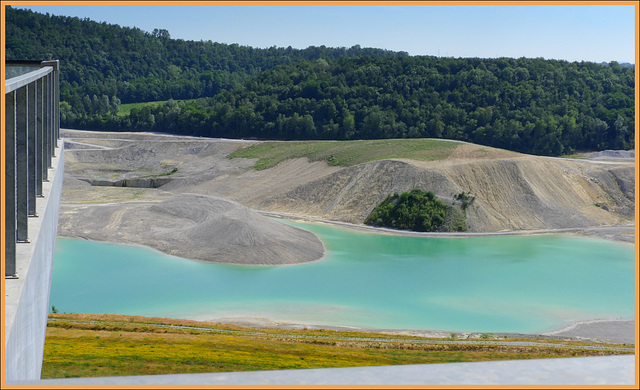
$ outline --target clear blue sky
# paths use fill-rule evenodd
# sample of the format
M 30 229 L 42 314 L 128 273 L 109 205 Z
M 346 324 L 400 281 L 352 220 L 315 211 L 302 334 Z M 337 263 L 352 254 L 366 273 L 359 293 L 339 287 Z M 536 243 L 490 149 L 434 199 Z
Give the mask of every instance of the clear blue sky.
M 47 6 L 16 6 L 16 8 L 28 8 L 38 12 L 78 17 L 151 31 L 155 28 L 167 29 L 173 38 L 231 43 L 261 48 L 272 46 L 302 48 L 310 46 L 347 47 L 359 44 L 363 47 L 372 47 L 407 52 L 412 55 L 435 55 L 455 57 L 539 57 L 572 61 L 615 61 L 635 63 L 635 20 L 633 5 L 542 5 L 506 5 L 500 6 L 478 5 L 465 6 L 457 5 L 255 5 L 179 5 L 175 6 L 147 5 L 97 6 L 89 5 Z

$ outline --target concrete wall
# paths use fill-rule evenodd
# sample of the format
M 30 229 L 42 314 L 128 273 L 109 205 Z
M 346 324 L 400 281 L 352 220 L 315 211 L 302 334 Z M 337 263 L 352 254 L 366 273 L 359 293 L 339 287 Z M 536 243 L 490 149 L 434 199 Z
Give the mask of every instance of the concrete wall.
M 633 386 L 635 379 L 634 367 L 637 367 L 634 355 L 500 361 L 364 367 L 284 370 L 164 375 L 128 376 L 52 379 L 20 383 L 41 386 L 146 386 L 151 387 L 170 386 L 265 386 L 269 387 L 305 385 L 326 386 L 394 386 L 403 385 L 408 386 L 443 385 L 465 386 L 491 385 L 496 386 L 549 385 L 553 386 L 564 385 Z
M 64 163 L 63 143 L 59 141 L 60 147 L 55 149 L 55 156 L 48 171 L 49 181 L 43 183 L 43 197 L 36 200 L 36 212 L 39 217 L 30 217 L 28 223 L 29 243 L 18 243 L 16 249 L 16 268 L 19 279 L 5 279 L 5 373 L 4 381 L 36 380 L 40 378 L 48 313 L 53 261 L 57 232 L 59 209 L 63 181 Z

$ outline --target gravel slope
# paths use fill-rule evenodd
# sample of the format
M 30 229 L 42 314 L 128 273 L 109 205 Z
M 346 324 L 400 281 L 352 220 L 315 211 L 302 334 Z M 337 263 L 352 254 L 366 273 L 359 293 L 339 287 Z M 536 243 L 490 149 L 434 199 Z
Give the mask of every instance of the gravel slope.
M 310 240 L 293 243 L 296 253 L 272 252 L 264 248 L 272 235 L 275 241 L 282 242 L 281 229 L 266 223 L 249 209 L 291 214 L 307 217 L 361 224 L 373 208 L 389 194 L 418 188 L 432 191 L 446 202 L 452 202 L 455 194 L 468 190 L 477 198 L 466 211 L 471 232 L 488 232 L 595 227 L 617 225 L 633 226 L 635 206 L 635 179 L 633 163 L 606 164 L 600 161 L 559 159 L 525 155 L 461 142 L 449 159 L 429 162 L 397 159 L 374 161 L 348 167 L 329 166 L 324 162 L 310 162 L 302 158 L 289 160 L 264 171 L 252 170 L 255 159 L 227 159 L 228 154 L 257 141 L 210 139 L 139 133 L 111 133 L 62 130 L 65 144 L 74 146 L 66 151 L 65 181 L 63 187 L 60 236 L 122 241 L 146 245 L 180 256 L 227 263 L 284 264 L 311 261 L 321 257 Z M 224 246 L 240 240 L 253 255 L 248 257 Z M 224 201 L 233 216 L 221 213 L 221 205 Z M 165 202 L 153 207 L 143 203 L 123 203 L 124 202 Z M 194 213 L 208 218 L 201 220 L 185 217 Z
M 261 215 L 235 202 L 220 198 L 193 194 L 180 194 L 159 203 L 138 202 L 76 206 L 63 206 L 59 226 L 60 236 L 111 242 L 145 245 L 175 256 L 211 262 L 256 265 L 294 264 L 318 260 L 325 254 L 322 242 L 312 233 L 283 224 Z

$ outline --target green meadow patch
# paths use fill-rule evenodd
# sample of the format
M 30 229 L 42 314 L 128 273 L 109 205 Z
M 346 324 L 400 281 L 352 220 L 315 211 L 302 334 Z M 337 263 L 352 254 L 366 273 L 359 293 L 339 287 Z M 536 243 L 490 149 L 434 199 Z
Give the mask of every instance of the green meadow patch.
M 426 161 L 442 160 L 448 157 L 454 149 L 458 147 L 460 143 L 442 140 L 424 139 L 383 139 L 379 140 L 329 141 L 271 141 L 259 143 L 239 150 L 229 155 L 229 158 L 258 158 L 254 168 L 260 170 L 271 168 L 284 161 L 290 159 L 307 157 L 310 161 L 326 161 L 329 165 L 338 166 L 350 166 L 372 161 L 397 158 L 403 158 Z
M 135 109 L 140 109 L 147 106 L 153 108 L 161 105 L 167 102 L 165 101 L 153 101 L 149 102 L 133 103 L 121 104 L 117 116 L 123 117 L 129 115 L 132 109 L 137 108 Z

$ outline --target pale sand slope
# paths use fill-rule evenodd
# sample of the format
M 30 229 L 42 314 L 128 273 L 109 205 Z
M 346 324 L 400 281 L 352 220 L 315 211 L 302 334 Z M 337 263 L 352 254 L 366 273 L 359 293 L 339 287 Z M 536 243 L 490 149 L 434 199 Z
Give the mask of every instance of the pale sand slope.
M 531 156 L 461 142 L 450 158 L 442 161 L 381 160 L 344 168 L 328 166 L 325 162 L 310 162 L 303 158 L 286 161 L 271 169 L 256 171 L 250 168 L 255 160 L 225 158 L 229 153 L 254 142 L 122 133 L 100 133 L 65 131 L 64 136 L 74 136 L 73 141 L 116 148 L 111 150 L 70 150 L 67 154 L 63 202 L 74 203 L 88 201 L 99 202 L 153 199 L 166 199 L 176 193 L 197 193 L 231 199 L 253 209 L 285 213 L 316 218 L 361 224 L 373 208 L 389 194 L 418 188 L 432 191 L 441 199 L 451 203 L 455 194 L 466 190 L 477 197 L 467 212 L 471 232 L 484 232 L 593 227 L 609 225 L 633 225 L 635 205 L 634 163 L 603 164 L 596 161 L 572 160 Z M 138 186 L 150 176 L 169 173 L 174 168 L 178 169 L 177 173 L 158 177 L 157 188 L 130 188 L 96 187 L 89 184 L 122 183 Z
M 584 161 L 572 161 L 532 156 L 520 156 L 508 158 L 486 159 L 465 159 L 428 162 L 404 160 L 388 160 L 376 161 L 345 168 L 275 196 L 267 196 L 248 205 L 253 208 L 332 220 L 361 224 L 375 206 L 391 193 L 409 191 L 414 188 L 433 191 L 443 201 L 451 203 L 456 193 L 470 192 L 477 198 L 467 210 L 470 231 L 479 232 L 572 228 L 633 223 L 634 201 L 634 168 L 632 164 L 607 165 Z
M 247 257 L 230 258 L 233 252 L 221 252 L 211 234 L 215 223 L 229 223 L 210 214 L 208 221 L 200 221 L 178 240 L 165 232 L 179 221 L 184 222 L 181 197 L 165 203 L 162 219 L 143 203 L 123 203 L 100 207 L 99 211 L 85 203 L 101 204 L 117 202 L 168 201 L 178 194 L 199 194 L 232 200 L 254 209 L 360 224 L 375 206 L 389 194 L 418 188 L 432 191 L 446 202 L 452 202 L 454 195 L 464 191 L 470 192 L 477 198 L 466 211 L 471 232 L 489 232 L 594 227 L 612 225 L 633 225 L 634 201 L 634 165 L 628 163 L 608 164 L 531 156 L 461 142 L 449 159 L 440 161 L 386 160 L 369 162 L 349 167 L 330 167 L 324 162 L 311 162 L 301 158 L 286 161 L 270 169 L 258 172 L 251 168 L 255 160 L 226 158 L 230 153 L 255 141 L 220 140 L 135 133 L 102 133 L 64 130 L 65 146 L 70 146 L 65 155 L 66 165 L 63 189 L 60 236 L 110 239 L 146 245 L 183 257 L 230 263 L 246 263 L 253 260 L 260 264 L 293 263 L 293 259 Z M 258 241 L 250 240 L 266 225 L 255 222 L 256 233 L 247 236 L 246 247 L 258 245 Z M 310 261 L 302 242 L 296 250 L 301 252 L 300 262 Z M 269 236 L 276 225 L 270 225 L 262 234 Z M 192 203 L 209 198 L 191 198 Z M 191 204 L 204 210 L 209 206 Z M 264 249 L 254 249 L 265 257 Z M 217 257 L 204 256 L 214 251 Z M 177 207 L 173 217 L 170 207 Z M 255 221 L 246 220 L 248 227 Z M 634 239 L 627 234 L 626 241 Z
M 61 236 L 111 242 L 145 245 L 175 256 L 212 262 L 256 265 L 291 264 L 318 260 L 325 254 L 322 242 L 312 233 L 276 222 L 233 201 L 203 195 L 181 194 L 156 204 L 139 203 L 111 204 L 96 206 L 62 207 L 59 224 Z
M 63 203 L 95 203 L 168 199 L 178 193 L 196 193 L 230 199 L 254 209 L 360 224 L 377 204 L 390 194 L 418 188 L 432 191 L 445 202 L 452 202 L 454 195 L 464 191 L 472 193 L 476 198 L 467 212 L 471 232 L 485 232 L 596 227 L 616 225 L 632 225 L 635 207 L 634 168 L 632 163 L 605 164 L 592 161 L 582 161 L 531 156 L 461 142 L 450 158 L 440 161 L 387 160 L 375 161 L 344 168 L 328 166 L 325 162 L 310 162 L 302 158 L 285 161 L 273 168 L 261 171 L 250 168 L 256 160 L 227 158 L 228 153 L 255 142 L 193 138 L 144 134 L 79 132 L 63 131 L 67 145 L 74 145 L 66 154 L 65 181 L 63 189 Z M 130 187 L 104 187 L 107 184 Z

